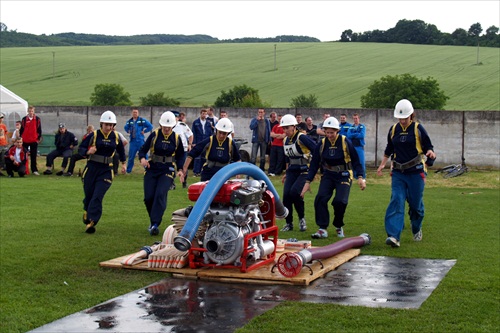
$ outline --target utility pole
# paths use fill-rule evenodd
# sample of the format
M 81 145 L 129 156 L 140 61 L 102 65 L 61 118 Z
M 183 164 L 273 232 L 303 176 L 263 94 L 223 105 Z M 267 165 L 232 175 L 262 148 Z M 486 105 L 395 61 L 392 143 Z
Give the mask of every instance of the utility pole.
M 53 66 L 53 72 L 52 70 L 53 74 L 52 76 L 54 79 L 55 75 L 55 52 L 51 52 L 53 53 L 53 64 L 52 68 Z
M 276 49 L 277 45 L 275 43 L 274 45 L 274 71 L 278 70 L 277 69 L 276 64 Z

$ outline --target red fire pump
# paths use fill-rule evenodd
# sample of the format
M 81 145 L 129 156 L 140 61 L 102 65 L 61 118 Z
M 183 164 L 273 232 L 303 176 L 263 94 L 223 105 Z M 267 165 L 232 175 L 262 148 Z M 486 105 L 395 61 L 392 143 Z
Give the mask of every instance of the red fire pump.
M 275 222 L 275 199 L 273 193 L 267 189 L 266 183 L 261 180 L 247 179 L 249 180 L 230 180 L 226 181 L 215 196 L 200 225 L 196 237 L 193 241 L 193 245 L 189 250 L 189 266 L 193 268 L 206 267 L 229 268 L 238 268 L 242 272 L 246 272 L 275 261 L 276 245 L 278 237 L 278 228 Z M 198 182 L 188 187 L 188 196 L 191 201 L 196 202 L 209 182 Z

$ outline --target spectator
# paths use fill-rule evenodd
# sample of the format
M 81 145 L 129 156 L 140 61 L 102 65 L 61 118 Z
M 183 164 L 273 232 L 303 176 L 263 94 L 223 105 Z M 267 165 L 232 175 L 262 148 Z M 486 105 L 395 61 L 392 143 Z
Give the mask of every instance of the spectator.
M 201 143 L 203 141 L 212 136 L 214 129 L 214 125 L 211 120 L 207 119 L 208 114 L 207 109 L 200 109 L 200 117 L 195 120 L 192 125 L 193 139 L 193 143 L 192 147 L 195 148 L 197 144 Z M 194 159 L 193 171 L 195 176 L 199 177 L 201 173 L 202 167 L 205 163 L 205 157 L 201 155 Z
M 271 130 L 275 125 L 279 125 L 279 121 L 278 116 L 276 112 L 271 112 L 269 118 L 269 119 L 271 126 Z
M 422 240 L 422 226 L 425 210 L 424 211 L 423 194 L 425 185 L 427 170 L 424 160 L 424 155 L 432 160 L 436 158 L 430 138 L 422 125 L 414 121 L 414 110 L 410 100 L 402 99 L 395 105 L 394 116 L 399 121 L 388 130 L 387 143 L 382 161 L 377 170 L 377 175 L 381 176 L 384 168 L 390 157 L 394 156 L 391 173 L 392 181 L 391 190 L 392 188 L 391 198 L 385 214 L 385 230 L 387 235 L 386 244 L 392 247 L 400 247 L 400 241 L 405 222 L 405 201 L 409 202 L 409 215 L 414 241 L 418 242 Z
M 87 158 L 88 157 L 81 155 L 78 151 L 72 155 L 70 159 L 70 161 L 67 172 L 62 174 L 64 175 L 62 176 L 72 176 L 73 174 L 74 168 L 77 161 Z M 82 143 L 89 134 L 91 134 L 94 130 L 94 126 L 92 125 L 88 125 L 86 130 L 86 134 L 82 137 Z
M 257 154 L 260 149 L 260 169 L 265 172 L 266 154 L 267 147 L 271 140 L 270 134 L 271 132 L 271 127 L 269 119 L 265 119 L 265 110 L 261 108 L 262 109 L 258 109 L 258 113 L 256 117 L 252 119 L 249 126 L 252 131 L 252 145 L 251 158 L 250 163 L 257 165 L 256 164 Z
M 20 132 L 21 125 L 21 121 L 19 119 L 15 124 L 15 129 L 12 134 L 12 136 L 10 140 L 11 144 L 15 144 L 13 143 L 17 140 L 16 139 L 21 137 Z
M 144 143 L 144 134 L 148 132 L 152 131 L 153 127 L 149 121 L 144 118 L 139 116 L 139 110 L 135 106 L 132 110 L 132 116 L 125 124 L 124 128 L 125 132 L 129 134 L 130 138 L 129 143 L 130 143 L 128 157 L 127 169 L 127 173 L 131 173 L 133 169 L 134 165 L 135 158 L 139 150 Z
M 347 122 L 347 115 L 345 114 L 341 114 L 340 117 L 340 122 L 339 127 L 340 125 L 340 130 L 338 134 L 346 136 L 348 131 L 351 126 L 351 124 Z
M 4 158 L 5 154 L 7 151 L 9 146 L 8 142 L 7 135 L 8 130 L 6 125 L 3 122 L 4 118 L 4 114 L 0 112 L 0 170 L 5 168 L 5 162 Z M 3 176 L 4 174 L 0 172 L 0 176 Z
M 177 122 L 175 127 L 173 127 L 173 131 L 178 134 L 182 142 L 183 146 L 184 153 L 182 159 L 182 160 L 178 166 L 180 169 L 184 164 L 188 153 L 192 148 L 193 137 L 193 133 L 187 124 L 184 122 L 185 118 L 185 114 L 181 112 L 173 111 Z M 186 176 L 182 182 L 183 188 L 187 188 L 187 184 L 188 170 L 186 170 Z M 172 182 L 172 188 L 170 189 L 175 189 L 175 184 L 176 183 Z
M 87 226 L 85 232 L 91 234 L 95 233 L 95 228 L 99 221 L 102 215 L 102 203 L 105 195 L 112 184 L 113 178 L 113 155 L 117 152 L 122 163 L 122 173 L 126 173 L 126 156 L 123 144 L 118 135 L 114 130 L 116 123 L 116 117 L 114 113 L 108 110 L 103 113 L 100 118 L 100 129 L 93 132 L 85 138 L 79 147 L 79 154 L 83 156 L 89 156 L 82 178 L 83 182 L 84 196 L 83 204 L 84 206 L 83 223 Z
M 359 114 L 355 113 L 353 116 L 353 123 L 349 129 L 346 136 L 350 139 L 358 155 L 360 163 L 362 166 L 363 173 L 360 175 L 356 173 L 355 177 L 362 176 L 365 180 L 366 176 L 365 158 L 364 149 L 365 143 L 366 129 L 365 125 L 360 123 L 360 119 Z
M 283 141 L 286 136 L 282 128 L 279 123 L 282 117 L 279 115 L 277 116 L 278 122 L 273 128 L 270 135 L 272 139 L 270 154 L 270 159 L 269 164 L 268 175 L 272 177 L 277 175 L 280 176 L 285 168 L 285 157 L 284 150 Z
M 303 119 L 302 114 L 298 113 L 296 115 L 295 113 L 296 122 L 297 120 L 297 125 L 299 125 L 303 123 Z
M 344 237 L 344 217 L 348 202 L 351 187 L 353 179 L 353 169 L 360 173 L 361 167 L 355 150 L 351 143 L 343 136 L 338 136 L 339 124 L 337 118 L 331 117 L 324 121 L 325 133 L 327 137 L 320 142 L 314 149 L 310 166 L 306 182 L 301 193 L 301 197 L 304 197 L 305 193 L 310 191 L 310 184 L 314 179 L 321 164 L 324 171 L 314 203 L 316 224 L 319 226 L 319 230 L 310 236 L 313 238 L 328 238 L 327 228 L 330 222 L 330 216 L 328 204 L 335 190 L 335 196 L 332 202 L 334 213 L 333 225 L 336 227 L 336 233 L 338 237 Z M 363 191 L 367 185 L 361 175 L 358 179 L 358 184 Z
M 203 153 L 206 157 L 206 161 L 201 172 L 201 181 L 206 181 L 211 179 L 215 173 L 228 164 L 242 161 L 238 150 L 233 140 L 229 137 L 229 133 L 233 131 L 233 123 L 227 118 L 222 118 L 216 125 L 216 134 L 206 139 L 199 143 L 189 152 L 182 169 L 178 174 L 181 182 L 184 182 L 186 177 L 188 168 L 192 160 Z
M 327 113 L 327 112 L 323 114 L 323 122 L 318 125 L 317 131 L 318 135 L 319 135 L 318 140 L 319 141 L 325 137 L 324 128 L 323 130 L 324 121 L 330 117 L 330 113 Z
M 172 130 L 176 125 L 176 118 L 173 112 L 167 111 L 161 115 L 159 122 L 160 127 L 151 133 L 142 147 L 139 152 L 140 163 L 145 170 L 144 177 L 144 201 L 150 220 L 149 231 L 150 235 L 155 236 L 159 234 L 159 229 L 167 204 L 168 191 L 170 190 L 175 178 L 176 172 L 175 167 L 179 171 L 184 161 L 184 147 L 179 135 Z M 150 157 L 149 162 L 146 157 L 148 152 L 150 152 Z
M 6 166 L 6 171 L 9 177 L 14 177 L 14 172 L 18 172 L 19 177 L 24 177 L 26 173 L 26 168 L 28 151 L 23 146 L 22 138 L 17 138 L 14 142 L 14 144 L 7 152 L 4 157 Z
M 73 133 L 69 132 L 66 127 L 64 123 L 60 123 L 59 128 L 54 140 L 56 149 L 50 152 L 46 157 L 46 169 L 43 174 L 46 175 L 51 175 L 55 158 L 62 156 L 63 160 L 61 167 L 63 169 L 55 174 L 59 176 L 63 175 L 69 160 L 73 154 L 73 148 L 78 145 L 78 140 Z
M 22 118 L 21 123 L 20 134 L 23 139 L 23 146 L 29 151 L 30 159 L 30 165 L 31 171 L 34 175 L 38 176 L 40 175 L 38 171 L 37 164 L 38 145 L 42 139 L 42 132 L 41 121 L 39 117 L 35 115 L 35 106 L 28 106 L 28 115 Z
M 318 142 L 319 134 L 318 136 L 317 129 L 317 125 L 313 124 L 313 122 L 312 117 L 306 117 L 305 125 L 305 131 L 308 136 L 316 143 Z
M 214 108 L 210 107 L 208 108 L 207 109 L 207 119 L 210 120 L 214 127 L 217 122 L 218 122 L 219 118 L 216 117 L 214 112 Z

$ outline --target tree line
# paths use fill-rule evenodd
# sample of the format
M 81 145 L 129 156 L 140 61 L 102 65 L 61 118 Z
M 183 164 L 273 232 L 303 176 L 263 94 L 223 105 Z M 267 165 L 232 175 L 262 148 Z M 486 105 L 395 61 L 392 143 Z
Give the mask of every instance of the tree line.
M 434 45 L 480 46 L 489 47 L 500 47 L 500 41 L 499 28 L 495 26 L 488 27 L 483 35 L 483 29 L 480 23 L 473 23 L 468 30 L 458 28 L 452 33 L 443 33 L 437 29 L 436 25 L 428 24 L 421 20 L 410 20 L 402 19 L 394 27 L 385 31 L 380 30 L 376 30 L 359 33 L 355 33 L 350 29 L 343 31 L 340 42 L 362 42 L 385 43 L 419 44 Z
M 9 30 L 6 24 L 0 22 L 0 47 L 32 47 L 55 46 L 86 46 L 109 45 L 144 45 L 167 44 L 193 44 L 240 43 L 268 43 L 291 42 L 321 42 L 317 38 L 306 36 L 283 35 L 274 37 L 262 38 L 247 37 L 221 40 L 204 34 L 190 35 L 152 34 L 128 36 L 111 36 L 99 34 L 64 33 L 48 35 L 37 35 L 26 33 L 19 33 L 15 30 Z M 348 29 L 343 31 L 338 41 L 343 42 L 401 43 L 408 44 L 447 45 L 500 47 L 499 27 L 494 26 L 487 28 L 484 34 L 480 23 L 473 23 L 468 30 L 459 27 L 452 33 L 441 33 L 434 24 L 428 24 L 421 20 L 403 20 L 398 21 L 395 27 L 387 30 L 375 30 L 358 33 Z

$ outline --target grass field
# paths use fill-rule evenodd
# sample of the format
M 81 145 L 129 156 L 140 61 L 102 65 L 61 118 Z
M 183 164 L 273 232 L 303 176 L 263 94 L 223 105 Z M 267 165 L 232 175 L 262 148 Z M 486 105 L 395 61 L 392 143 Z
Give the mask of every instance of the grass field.
M 492 332 L 496 332 L 500 326 L 498 311 L 500 307 L 500 229 L 498 205 L 500 201 L 500 172 L 475 170 L 461 177 L 446 180 L 430 172 L 425 193 L 426 217 L 424 221 L 424 237 L 421 243 L 412 242 L 408 228 L 404 231 L 401 248 L 393 249 L 384 244 L 385 236 L 383 218 L 390 195 L 390 179 L 388 175 L 376 178 L 374 170 L 369 170 L 367 178 L 368 188 L 363 192 L 353 186 L 346 216 L 346 237 L 356 236 L 366 232 L 372 236 L 372 244 L 362 249 L 362 254 L 410 258 L 456 259 L 457 263 L 418 310 L 383 309 L 327 304 L 312 304 L 296 302 L 286 302 L 254 319 L 238 332 Z M 104 213 L 94 235 L 85 234 L 81 220 L 83 192 L 81 181 L 76 177 L 30 176 L 23 179 L 0 177 L 0 278 L 1 284 L 0 307 L 0 332 L 25 332 L 70 314 L 93 306 L 112 298 L 141 288 L 165 277 L 164 273 L 99 268 L 99 262 L 134 252 L 142 246 L 161 239 L 161 235 L 152 238 L 147 232 L 148 222 L 147 213 L 142 201 L 142 176 L 137 167 L 131 176 L 117 176 L 104 201 Z M 170 191 L 167 209 L 161 231 L 169 224 L 171 213 L 190 204 L 185 190 Z M 306 197 L 306 213 L 309 229 L 306 233 L 295 231 L 282 236 L 307 239 L 314 230 L 313 194 Z M 326 240 L 313 240 L 313 246 L 326 245 L 338 239 L 331 237 Z M 278 192 L 282 194 L 282 187 L 277 176 L 272 178 Z M 313 182 L 313 193 L 317 190 L 318 182 Z M 197 178 L 189 177 L 190 184 Z M 83 165 L 81 160 L 75 170 Z M 278 221 L 280 228 L 285 221 Z
M 442 89 L 449 98 L 445 110 L 500 110 L 500 100 L 498 94 L 500 87 L 500 53 L 497 48 L 480 48 L 477 66 L 477 47 L 410 45 L 373 43 L 282 43 L 276 44 L 258 43 L 253 44 L 176 45 L 18 48 L 0 48 L 1 83 L 34 105 L 89 105 L 94 86 L 101 83 L 116 83 L 123 86 L 135 104 L 139 104 L 139 98 L 151 93 L 164 92 L 167 96 L 180 100 L 182 106 L 195 106 L 212 105 L 222 90 L 228 91 L 236 85 L 245 84 L 258 90 L 262 100 L 274 107 L 289 107 L 291 99 L 302 94 L 315 94 L 321 107 L 328 108 L 360 108 L 360 96 L 367 94 L 369 85 L 384 76 L 408 73 L 422 79 L 430 77 L 436 79 Z

